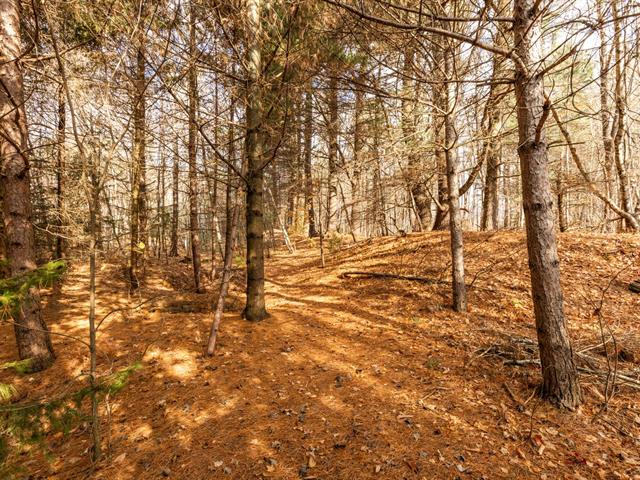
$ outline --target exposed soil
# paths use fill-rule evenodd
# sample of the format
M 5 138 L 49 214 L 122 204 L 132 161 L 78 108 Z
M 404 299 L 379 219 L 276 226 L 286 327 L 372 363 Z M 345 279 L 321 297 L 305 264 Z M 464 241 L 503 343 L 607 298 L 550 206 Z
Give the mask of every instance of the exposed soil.
M 326 269 L 319 268 L 318 248 L 310 241 L 300 242 L 296 255 L 276 251 L 267 263 L 269 319 L 254 325 L 239 318 L 242 301 L 239 277 L 232 290 L 230 308 L 223 321 L 215 357 L 202 356 L 212 318 L 206 307 L 209 296 L 189 293 L 189 265 L 170 259 L 149 265 L 145 288 L 130 298 L 118 266 L 108 264 L 100 271 L 98 295 L 100 315 L 161 295 L 134 311 L 123 310 L 106 318 L 99 336 L 101 371 L 117 370 L 142 358 L 143 368 L 131 376 L 128 385 L 109 401 L 110 416 L 103 411 L 103 431 L 109 455 L 92 470 L 89 463 L 90 434 L 82 425 L 66 437 L 57 436 L 48 442 L 53 458 L 47 463 L 40 454 L 24 454 L 18 461 L 37 478 L 74 479 L 224 479 L 387 479 L 640 478 L 640 395 L 630 386 L 619 385 L 603 411 L 603 379 L 583 373 L 581 380 L 587 403 L 576 412 L 559 411 L 536 396 L 539 374 L 528 339 L 536 339 L 523 233 L 465 234 L 470 311 L 464 315 L 451 312 L 449 286 L 387 279 L 339 279 L 341 271 L 364 270 L 449 279 L 448 234 L 433 233 L 373 239 L 328 254 Z M 627 291 L 627 283 L 640 276 L 637 236 L 560 235 L 560 252 L 567 313 L 576 350 L 593 357 L 580 363 L 584 368 L 605 369 L 604 349 L 592 348 L 600 342 L 599 311 L 621 346 L 632 345 L 640 336 L 640 295 Z M 56 335 L 57 364 L 44 373 L 19 378 L 7 371 L 0 372 L 0 382 L 14 382 L 24 398 L 35 399 L 80 387 L 78 377 L 89 363 L 85 345 Z M 85 266 L 74 266 L 59 291 L 49 293 L 45 317 L 54 332 L 86 337 L 88 272 Z M 11 327 L 0 326 L 0 363 L 16 359 Z M 640 377 L 638 360 L 620 355 L 617 369 Z M 507 356 L 522 360 L 523 365 L 508 365 Z

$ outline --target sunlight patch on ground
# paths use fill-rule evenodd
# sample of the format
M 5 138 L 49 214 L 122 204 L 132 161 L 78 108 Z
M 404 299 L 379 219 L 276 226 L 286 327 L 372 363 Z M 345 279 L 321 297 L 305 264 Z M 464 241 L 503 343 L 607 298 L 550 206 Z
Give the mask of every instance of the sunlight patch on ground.
M 184 349 L 164 350 L 154 349 L 147 352 L 147 359 L 155 359 L 168 375 L 181 379 L 187 379 L 196 373 L 197 367 L 193 353 Z
M 149 439 L 152 435 L 153 431 L 152 427 L 147 423 L 144 423 L 136 428 L 132 433 L 131 436 L 133 439 L 138 441 L 143 440 Z
M 226 396 L 220 399 L 216 399 L 216 397 L 211 397 L 211 401 L 216 401 L 216 406 L 212 403 L 210 407 L 207 408 L 208 411 L 216 416 L 222 418 L 230 413 L 234 412 L 236 408 L 239 404 L 239 401 L 244 399 L 244 395 L 236 395 L 232 396 Z

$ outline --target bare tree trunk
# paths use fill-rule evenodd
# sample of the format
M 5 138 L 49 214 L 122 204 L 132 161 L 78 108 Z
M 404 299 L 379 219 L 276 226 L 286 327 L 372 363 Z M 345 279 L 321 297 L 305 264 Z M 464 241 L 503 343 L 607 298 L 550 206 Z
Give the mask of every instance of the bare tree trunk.
M 227 217 L 229 221 L 227 228 L 225 242 L 225 250 L 223 272 L 220 289 L 217 300 L 214 315 L 214 319 L 208 342 L 207 354 L 210 356 L 214 354 L 218 331 L 224 310 L 225 300 L 228 293 L 229 285 L 231 278 L 236 232 L 239 219 L 240 207 L 236 198 L 232 210 L 230 210 L 232 200 L 235 196 L 235 189 L 230 188 L 230 182 L 227 187 Z
M 338 85 L 337 72 L 331 71 L 330 76 L 328 90 L 328 111 L 329 115 L 327 128 L 328 158 L 327 195 L 326 206 L 326 223 L 323 229 L 324 233 L 330 231 L 332 226 L 332 220 L 334 217 L 333 202 L 337 197 L 336 175 L 338 150 Z
M 416 132 L 417 128 L 416 95 L 416 83 L 413 78 L 415 74 L 413 66 L 415 53 L 413 45 L 409 45 L 405 49 L 404 55 L 403 76 L 402 114 L 401 121 L 408 166 L 409 182 L 409 189 L 415 205 L 415 211 L 418 218 L 418 229 L 427 230 L 431 224 L 431 202 L 424 171 L 424 165 L 418 154 Z
M 308 236 L 312 238 L 317 236 L 314 207 L 313 202 L 313 188 L 312 167 L 311 163 L 312 159 L 313 114 L 312 80 L 310 80 L 305 95 L 305 116 L 304 139 L 304 165 L 305 187 L 305 210 L 309 227 L 308 232 Z
M 264 170 L 263 147 L 264 137 L 262 87 L 261 83 L 262 69 L 261 48 L 262 0 L 247 0 L 247 63 L 248 77 L 246 93 L 246 125 L 247 130 L 245 138 L 247 162 L 246 209 L 247 270 L 246 303 L 243 315 L 248 321 L 260 321 L 268 316 L 265 305 L 264 272 L 264 221 L 263 217 L 264 207 L 263 191 L 264 187 Z
M 7 262 L 7 251 L 5 230 L 3 216 L 1 215 L 0 216 L 0 278 L 4 278 L 10 275 L 10 274 Z M 0 185 L 0 214 L 3 212 L 3 189 Z M 1 177 L 1 171 L 0 173 L 0 179 Z M 0 167 L 1 169 L 1 162 Z
M 486 174 L 481 216 L 480 230 L 498 229 L 499 206 L 498 201 L 498 176 L 500 164 L 500 141 L 497 137 L 502 118 L 501 101 L 505 94 L 505 87 L 498 83 L 505 74 L 503 63 L 505 59 L 498 55 L 494 55 L 492 61 L 492 81 L 488 97 L 483 114 L 481 131 L 483 137 L 481 154 L 481 161 L 486 161 Z M 494 36 L 493 45 L 498 48 L 504 48 L 507 35 L 499 25 Z M 495 14 L 497 15 L 506 10 L 506 0 L 500 0 L 495 7 Z
M 437 198 L 436 213 L 432 229 L 435 230 L 444 230 L 446 227 L 446 218 L 448 214 L 446 205 L 448 196 L 447 187 L 445 145 L 446 145 L 443 113 L 447 109 L 445 93 L 446 86 L 442 70 L 444 65 L 444 54 L 442 46 L 439 45 L 440 40 L 433 44 L 433 55 L 436 66 L 436 70 L 434 74 L 439 81 L 432 87 L 434 111 L 432 115 L 437 175 Z
M 295 170 L 293 180 L 293 204 L 290 208 L 292 213 L 291 220 L 291 226 L 293 231 L 297 233 L 302 232 L 304 221 L 304 208 L 301 208 L 301 201 L 304 197 L 305 184 L 303 180 L 304 170 L 304 115 L 305 117 L 304 108 L 299 108 L 296 115 L 295 134 Z M 304 105 L 304 92 L 301 91 L 298 99 L 300 107 Z
M 0 190 L 6 246 L 10 275 L 18 276 L 36 268 L 36 256 L 30 192 L 30 182 L 29 163 L 27 156 L 28 144 L 28 135 L 24 103 L 23 75 L 18 60 L 21 56 L 20 41 L 20 9 L 18 0 L 0 0 L 0 117 Z M 14 314 L 16 340 L 20 359 L 30 359 L 29 369 L 33 371 L 42 371 L 53 363 L 55 356 L 47 327 L 41 315 L 40 296 L 37 288 L 31 288 L 26 294 L 20 306 Z
M 58 218 L 57 227 L 58 225 L 58 234 L 56 237 L 55 256 L 60 259 L 65 257 L 65 240 L 63 235 L 64 215 L 64 179 L 65 163 L 66 147 L 65 143 L 66 139 L 66 105 L 64 84 L 60 84 L 57 94 L 58 98 L 57 150 L 56 161 L 56 206 Z
M 485 128 L 483 128 L 483 136 L 485 139 L 482 146 L 481 156 L 486 162 L 486 176 L 482 208 L 481 225 L 481 230 L 494 229 L 498 229 L 498 171 L 500 162 L 499 155 L 499 143 L 496 139 L 496 131 L 500 121 L 501 114 L 499 104 L 500 97 L 497 91 L 498 85 L 492 85 L 491 88 L 485 112 L 486 122 Z M 494 79 L 498 77 L 498 62 L 494 60 Z
M 90 204 L 89 221 L 90 227 L 89 264 L 90 274 L 89 297 L 89 344 L 90 356 L 89 385 L 91 389 L 91 406 L 92 412 L 91 421 L 93 448 L 92 457 L 95 462 L 101 458 L 101 441 L 96 378 L 97 360 L 96 327 L 96 262 L 98 230 L 97 214 L 100 210 L 100 190 L 99 181 L 96 175 L 95 169 L 92 165 L 91 178 L 90 194 L 88 199 Z
M 162 181 L 161 176 L 163 172 L 163 164 L 164 162 L 163 153 L 159 144 L 160 164 L 157 169 L 156 174 L 156 183 L 157 187 L 156 198 L 156 211 L 154 225 L 155 223 L 155 246 L 154 244 L 156 258 L 160 258 L 161 254 L 161 221 L 162 217 L 161 208 L 161 183 Z M 163 133 L 161 128 L 160 135 L 164 134 Z
M 606 36 L 604 24 L 602 23 L 599 28 L 600 43 L 599 48 L 600 80 L 599 84 L 600 94 L 600 116 L 604 155 L 604 172 L 606 189 L 605 194 L 608 198 L 614 199 L 616 191 L 615 178 L 616 173 L 614 169 L 615 164 L 614 160 L 612 131 L 613 123 L 612 119 L 613 117 L 609 103 L 609 82 L 610 54 L 607 53 L 608 41 Z M 609 221 L 610 217 L 609 210 L 605 208 L 605 231 L 613 231 L 613 225 Z M 597 5 L 599 20 L 604 22 L 604 18 L 602 0 L 598 0 Z
M 161 155 L 162 155 L 160 182 L 159 188 L 160 190 L 160 222 L 159 226 L 160 232 L 160 256 L 164 255 L 166 260 L 166 238 L 165 240 L 166 232 L 165 197 L 166 193 L 166 157 L 165 150 L 163 150 Z
M 233 186 L 233 172 L 231 165 L 236 165 L 236 141 L 234 137 L 235 133 L 234 123 L 236 104 L 236 98 L 232 95 L 229 111 L 229 126 L 227 132 L 227 144 L 228 148 L 227 153 L 226 176 L 225 205 L 225 253 L 227 250 L 227 244 L 230 240 L 229 235 L 229 231 L 233 223 L 233 208 L 240 205 L 236 192 L 236 187 Z M 231 238 L 235 239 L 235 236 Z
M 145 60 L 146 37 L 145 28 L 141 25 L 138 29 L 137 39 L 136 62 L 134 81 L 134 118 L 132 182 L 130 222 L 130 254 L 128 272 L 131 288 L 135 289 L 139 286 L 144 269 L 144 260 L 147 247 L 147 238 L 146 171 L 146 106 L 145 93 L 146 89 Z
M 371 134 L 373 137 L 373 156 L 375 162 L 373 176 L 373 190 L 372 195 L 374 218 L 374 228 L 379 227 L 380 235 L 387 236 L 389 233 L 387 223 L 385 192 L 382 176 L 381 158 L 380 151 L 380 130 L 379 126 L 381 123 L 381 110 L 380 99 L 377 99 L 375 109 L 373 130 Z
M 179 241 L 178 237 L 179 217 L 179 166 L 178 143 L 176 141 L 176 151 L 174 155 L 172 170 L 172 207 L 171 230 L 170 256 L 174 257 L 178 256 L 178 245 Z
M 504 206 L 504 221 L 503 228 L 508 230 L 511 226 L 511 195 L 512 195 L 511 178 L 510 177 L 512 169 L 510 163 L 505 163 L 503 167 L 504 174 L 503 175 Z
M 210 277 L 213 281 L 216 276 L 216 242 L 217 238 L 220 234 L 218 230 L 217 219 L 218 195 L 218 161 L 215 156 L 213 160 L 213 186 L 211 186 L 211 177 L 206 168 L 207 161 L 203 145 L 203 163 L 207 177 L 207 183 L 209 191 L 211 228 L 210 227 L 211 243 L 210 249 L 211 255 L 211 270 Z M 216 81 L 215 96 L 215 117 L 217 123 L 219 117 L 218 94 L 217 82 Z M 218 130 L 217 125 L 214 131 L 214 143 L 218 145 Z
M 534 308 L 543 378 L 542 395 L 561 407 L 574 408 L 583 402 L 571 345 L 563 310 L 563 299 L 560 281 L 560 273 L 554 222 L 553 204 L 547 166 L 547 147 L 543 123 L 548 113 L 543 94 L 543 77 L 535 71 L 540 60 L 539 13 L 536 9 L 540 4 L 534 0 L 516 0 L 514 6 L 514 21 L 513 25 L 515 52 L 520 60 L 515 62 L 516 70 L 515 88 L 518 118 L 519 144 L 518 150 L 521 168 L 523 200 L 527 237 L 527 242 Z
M 486 153 L 487 157 L 485 186 L 484 191 L 480 230 L 486 230 L 490 229 L 494 230 L 498 228 L 497 220 L 498 204 L 498 175 L 499 159 L 492 145 Z
M 197 83 L 197 69 L 195 62 L 196 33 L 195 28 L 195 10 L 193 0 L 190 0 L 190 7 L 189 48 L 190 61 L 188 77 L 189 90 L 188 94 L 189 100 L 188 108 L 189 124 L 188 143 L 189 171 L 189 203 L 190 225 L 190 238 L 195 289 L 198 294 L 203 292 L 201 273 L 201 263 L 200 240 L 198 209 L 198 191 L 197 160 L 197 104 L 198 100 Z
M 353 147 L 353 168 L 350 176 L 351 190 L 351 213 L 350 217 L 351 229 L 354 240 L 360 233 L 362 220 L 362 211 L 361 190 L 362 178 L 363 148 L 364 144 L 363 139 L 363 109 L 364 105 L 362 89 L 356 85 L 355 92 L 354 124 Z
M 446 164 L 449 216 L 450 239 L 452 260 L 452 279 L 453 309 L 458 312 L 465 312 L 467 308 L 466 288 L 465 284 L 463 234 L 460 217 L 459 206 L 459 192 L 456 151 L 455 151 L 457 139 L 455 130 L 453 104 L 454 100 L 451 85 L 448 81 L 453 73 L 453 53 L 451 46 L 447 46 L 444 55 L 445 78 L 448 82 L 444 87 L 444 98 L 443 105 L 446 105 L 444 120 L 444 152 Z
M 614 46 L 615 76 L 615 106 L 616 110 L 615 133 L 613 140 L 613 151 L 616 168 L 618 175 L 620 194 L 620 203 L 623 209 L 627 212 L 633 212 L 632 200 L 629 192 L 630 188 L 627 170 L 623 157 L 623 140 L 625 133 L 626 105 L 626 100 L 624 97 L 624 80 L 623 75 L 624 61 L 622 53 L 621 40 L 622 33 L 618 10 L 618 0 L 611 0 L 611 5 L 614 24 L 614 34 L 613 38 Z M 625 219 L 625 229 L 631 229 L 629 221 Z
M 110 198 L 107 192 L 103 188 L 102 190 L 103 199 L 107 210 L 108 222 L 111 227 L 112 234 L 114 237 L 119 251 L 123 251 L 124 249 L 121 242 L 119 233 L 116 224 L 116 219 L 113 213 L 113 208 L 112 210 Z
M 559 162 L 559 165 L 556 172 L 556 192 L 558 216 L 558 223 L 560 232 L 567 232 L 567 218 L 565 210 L 565 204 L 564 199 L 565 195 L 564 188 L 564 173 L 563 162 L 562 158 Z

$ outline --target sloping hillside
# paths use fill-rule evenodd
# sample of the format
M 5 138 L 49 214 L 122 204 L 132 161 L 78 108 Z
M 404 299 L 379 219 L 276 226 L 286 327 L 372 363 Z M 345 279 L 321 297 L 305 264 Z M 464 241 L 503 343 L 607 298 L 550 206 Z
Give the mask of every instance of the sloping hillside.
M 640 275 L 640 240 L 633 236 L 561 235 L 560 244 L 566 311 L 582 374 L 586 403 L 578 412 L 560 412 L 537 398 L 535 389 L 539 379 L 524 237 L 521 233 L 466 234 L 466 253 L 470 311 L 462 315 L 450 311 L 448 234 L 433 233 L 375 239 L 328 252 L 326 268 L 320 268 L 317 244 L 300 241 L 296 255 L 278 252 L 268 260 L 268 320 L 254 325 L 240 319 L 240 278 L 232 290 L 231 308 L 224 318 L 216 357 L 209 359 L 202 355 L 211 318 L 206 297 L 180 291 L 182 273 L 187 276 L 188 265 L 175 263 L 150 267 L 149 280 L 139 299 L 128 299 L 116 266 L 101 271 L 99 298 L 102 313 L 159 295 L 163 297 L 134 311 L 108 316 L 99 339 L 101 369 L 128 365 L 142 357 L 143 367 L 117 396 L 110 399 L 103 426 L 111 455 L 98 465 L 93 478 L 113 479 L 202 478 L 354 479 L 489 478 L 640 478 L 640 403 L 638 391 L 618 378 L 604 410 L 605 379 L 595 373 L 608 369 L 600 336 L 615 336 L 620 354 L 616 363 L 611 346 L 610 365 L 639 382 L 640 359 L 634 358 L 640 334 L 640 295 L 629 293 L 626 284 Z M 18 379 L 0 371 L 0 381 L 12 380 L 28 399 L 72 388 L 87 361 L 84 345 L 56 335 L 57 363 L 50 371 Z M 65 437 L 51 439 L 52 461 L 49 465 L 38 455 L 24 458 L 22 465 L 46 478 L 84 478 L 91 470 L 83 453 L 90 443 L 88 432 L 81 426 Z M 48 320 L 55 332 L 82 336 L 86 329 L 86 268 L 79 266 L 72 270 L 61 291 L 49 295 Z M 426 277 L 438 281 L 431 284 L 385 278 L 340 278 L 347 271 L 365 271 Z M 0 334 L 0 362 L 15 356 L 10 331 Z

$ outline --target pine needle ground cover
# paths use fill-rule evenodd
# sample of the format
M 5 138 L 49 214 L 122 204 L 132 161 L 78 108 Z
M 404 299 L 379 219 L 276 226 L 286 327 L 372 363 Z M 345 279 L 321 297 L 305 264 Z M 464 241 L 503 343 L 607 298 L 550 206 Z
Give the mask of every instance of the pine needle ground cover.
M 618 342 L 617 349 L 632 351 L 640 323 L 640 296 L 628 291 L 627 283 L 638 276 L 637 252 L 640 243 L 634 236 L 560 235 L 560 255 L 567 315 L 576 350 L 586 402 L 577 412 L 563 412 L 538 399 L 535 392 L 540 379 L 533 342 L 535 338 L 523 233 L 467 233 L 470 311 L 464 315 L 451 312 L 448 285 L 373 278 L 340 278 L 341 273 L 354 270 L 421 276 L 448 281 L 448 235 L 437 233 L 378 238 L 342 248 L 327 256 L 326 268 L 320 269 L 317 247 L 311 240 L 299 243 L 296 255 L 276 251 L 268 266 L 268 307 L 273 316 L 258 325 L 240 320 L 241 302 L 232 302 L 223 320 L 218 349 L 212 359 L 202 355 L 212 313 L 197 308 L 177 310 L 154 301 L 139 310 L 111 315 L 100 329 L 99 370 L 126 368 L 142 356 L 142 368 L 128 378 L 128 385 L 102 406 L 103 431 L 109 454 L 94 468 L 93 478 L 111 479 L 202 478 L 381 478 L 636 478 L 640 471 L 640 401 L 634 383 L 616 379 L 611 398 L 605 398 L 605 379 L 597 374 L 618 354 L 600 344 L 599 314 Z M 187 264 L 150 265 L 147 284 L 135 300 L 127 299 L 124 279 L 117 265 L 106 265 L 98 274 L 99 309 L 103 312 L 160 295 L 170 299 L 177 294 L 201 303 L 206 296 L 192 293 Z M 64 337 L 53 336 L 60 358 L 45 374 L 19 375 L 9 370 L 0 371 L 0 383 L 13 385 L 23 399 L 48 396 L 73 388 L 88 359 L 84 347 Z M 21 465 L 44 478 L 76 479 L 92 471 L 86 451 L 91 441 L 82 422 L 66 436 L 58 434 L 46 439 L 50 456 L 35 452 L 21 456 Z M 86 334 L 86 267 L 73 267 L 59 292 L 47 295 L 46 315 L 53 332 L 81 335 Z M 638 380 L 640 365 L 631 357 L 617 356 L 617 370 Z M 10 327 L 2 326 L 0 363 L 14 357 Z M 231 298 L 241 297 L 239 280 L 231 288 Z

